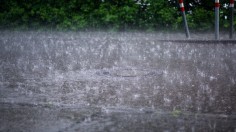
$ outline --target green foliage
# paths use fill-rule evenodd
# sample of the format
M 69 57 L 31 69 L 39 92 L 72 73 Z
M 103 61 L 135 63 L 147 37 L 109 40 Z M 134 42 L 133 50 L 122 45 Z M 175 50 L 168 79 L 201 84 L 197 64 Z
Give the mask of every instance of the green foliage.
M 183 29 L 182 17 L 178 10 L 178 3 L 174 0 L 69 0 L 71 1 L 63 0 L 0 0 L 0 28 L 2 29 L 6 28 L 21 29 L 35 29 L 46 28 L 62 30 L 84 30 L 93 29 L 97 30 L 101 29 L 114 30 L 131 30 L 135 29 L 152 31 L 161 30 L 176 30 Z M 187 13 L 187 17 L 190 29 L 193 30 L 204 31 L 212 29 L 214 25 L 214 2 L 211 0 L 202 0 L 198 1 L 192 0 L 184 0 Z M 229 24 L 228 20 L 229 16 L 227 0 L 221 0 L 222 5 L 220 14 L 221 20 L 220 24 L 222 28 L 228 28 Z M 188 13 L 189 11 L 193 13 Z
M 200 31 L 204 31 L 208 30 L 213 29 L 214 23 L 214 13 L 212 11 L 208 11 L 202 8 L 197 8 L 193 11 L 192 15 L 188 15 L 187 18 L 189 23 L 189 27 L 193 29 L 196 29 Z

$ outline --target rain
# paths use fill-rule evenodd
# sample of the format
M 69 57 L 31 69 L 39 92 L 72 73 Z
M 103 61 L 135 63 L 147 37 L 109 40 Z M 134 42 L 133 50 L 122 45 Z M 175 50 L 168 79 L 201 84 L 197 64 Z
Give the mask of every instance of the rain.
M 236 41 L 235 37 L 234 0 L 222 1 L 186 0 L 121 0 L 117 1 L 113 0 L 73 0 L 69 1 L 61 0 L 49 0 L 45 1 L 39 0 L 9 0 L 0 2 L 0 132 L 236 132 Z
M 195 40 L 182 42 L 185 38 L 184 34 L 148 33 L 150 34 L 138 33 L 75 32 L 36 32 L 32 31 L 26 32 L 12 32 L 6 31 L 1 33 L 0 74 L 0 116 L 1 131 L 95 131 L 193 131 L 235 131 L 236 87 L 236 46 L 234 40 L 221 42 L 208 40 L 203 36 Z

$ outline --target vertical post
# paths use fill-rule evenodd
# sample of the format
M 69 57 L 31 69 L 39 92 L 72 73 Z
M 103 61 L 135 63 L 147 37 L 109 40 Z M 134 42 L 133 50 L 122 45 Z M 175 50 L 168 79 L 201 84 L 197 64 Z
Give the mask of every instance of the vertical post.
M 232 39 L 233 37 L 233 33 L 234 27 L 233 23 L 234 19 L 234 0 L 230 0 L 230 7 L 229 5 L 230 9 L 230 33 L 229 38 Z
M 182 15 L 184 23 L 186 36 L 188 38 L 190 38 L 190 35 L 187 21 L 185 11 L 183 0 L 179 0 L 179 4 Z
M 219 0 L 215 0 L 215 39 L 218 40 L 219 38 L 219 10 L 220 4 Z

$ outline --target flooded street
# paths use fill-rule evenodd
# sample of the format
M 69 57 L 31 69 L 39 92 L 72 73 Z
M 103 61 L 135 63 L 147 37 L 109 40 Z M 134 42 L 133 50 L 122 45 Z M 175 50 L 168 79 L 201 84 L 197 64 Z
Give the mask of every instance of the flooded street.
M 72 131 L 100 132 L 109 131 L 119 132 L 132 131 L 137 132 L 150 131 L 173 132 L 171 131 L 188 132 L 221 131 L 236 132 L 236 40 L 212 41 L 211 35 L 193 35 L 194 39 L 183 41 L 185 36 L 181 34 L 145 33 L 76 32 L 21 32 L 1 31 L 0 37 L 0 131 L 16 132 L 21 131 L 32 131 L 37 132 L 41 131 L 60 132 Z

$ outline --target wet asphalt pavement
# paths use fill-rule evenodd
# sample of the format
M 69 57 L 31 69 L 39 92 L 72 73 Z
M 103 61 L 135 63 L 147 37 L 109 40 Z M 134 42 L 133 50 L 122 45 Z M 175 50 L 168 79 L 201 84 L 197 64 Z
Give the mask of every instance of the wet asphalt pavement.
M 200 132 L 217 131 L 236 132 L 236 40 L 229 40 L 213 41 L 210 37 L 195 35 L 195 39 L 184 40 L 184 36 L 180 34 L 144 33 L 122 33 L 88 32 L 69 33 L 57 32 L 23 32 L 1 31 L 0 37 L 0 131 L 17 132 L 21 131 L 38 132 L 42 131 L 55 132 L 77 131 L 96 132 L 112 131 L 118 132 L 132 131 L 136 132 L 151 131 L 170 132 L 174 131 L 185 132 Z

